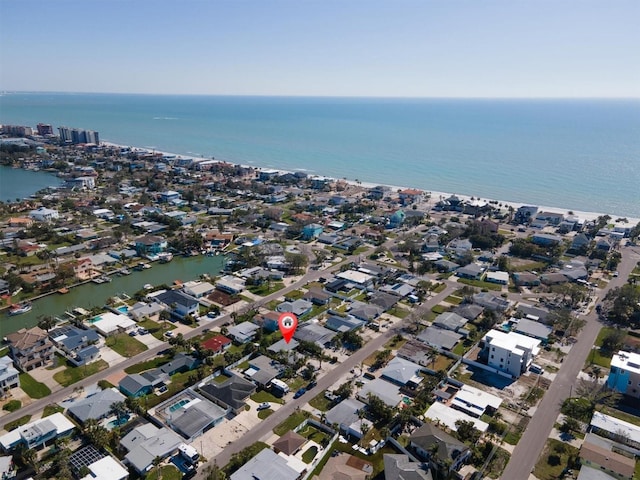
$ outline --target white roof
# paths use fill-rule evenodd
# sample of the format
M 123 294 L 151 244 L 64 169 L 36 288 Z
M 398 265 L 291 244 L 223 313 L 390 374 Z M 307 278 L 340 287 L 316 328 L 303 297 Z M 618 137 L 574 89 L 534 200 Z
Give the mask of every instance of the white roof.
M 495 409 L 498 409 L 503 400 L 499 397 L 479 389 L 464 384 L 453 399 L 453 404 L 467 411 L 480 415 L 490 406 Z
M 207 282 L 186 282 L 183 286 L 184 292 L 191 295 L 203 295 L 214 290 L 215 288 L 211 283 Z
M 93 322 L 92 325 L 102 332 L 106 334 L 117 331 L 120 328 L 126 330 L 136 325 L 136 322 L 131 319 L 126 315 L 118 314 L 109 311 L 99 315 L 100 318 Z
M 638 443 L 640 443 L 640 427 L 627 422 L 599 412 L 594 412 L 591 422 L 591 426 L 602 429 L 607 432 L 619 434 L 620 433 L 631 441 Z
M 533 355 L 536 355 L 539 351 L 540 340 L 513 332 L 509 332 L 507 333 L 499 330 L 491 329 L 485 336 L 483 340 L 491 345 L 499 346 L 507 350 L 521 353 L 524 348 L 531 350 Z
M 82 480 L 123 480 L 128 478 L 129 472 L 118 462 L 110 456 L 107 456 L 89 465 L 88 468 L 91 473 L 82 478 Z
M 62 413 L 58 412 L 54 414 L 27 424 L 8 433 L 0 437 L 0 444 L 5 450 L 9 450 L 14 445 L 22 438 L 21 432 L 30 429 L 43 423 L 44 422 L 50 422 L 54 425 L 57 435 L 61 435 L 71 431 L 75 426 L 72 422 L 65 417 Z
M 640 354 L 629 352 L 624 351 L 620 350 L 616 355 L 614 355 L 611 361 L 611 367 L 617 367 L 627 372 L 638 374 L 640 374 Z
M 508 283 L 509 279 L 509 275 L 508 272 L 498 271 L 494 272 L 488 272 L 486 276 L 487 279 Z
M 436 402 L 430 406 L 425 413 L 425 417 L 433 420 L 437 420 L 448 427 L 453 431 L 457 430 L 456 422 L 457 420 L 473 422 L 475 428 L 481 432 L 485 432 L 488 428 L 489 424 L 458 410 L 452 408 L 440 402 Z
M 364 284 L 372 280 L 373 277 L 370 275 L 365 273 L 352 270 L 348 270 L 337 274 L 336 277 L 359 284 Z

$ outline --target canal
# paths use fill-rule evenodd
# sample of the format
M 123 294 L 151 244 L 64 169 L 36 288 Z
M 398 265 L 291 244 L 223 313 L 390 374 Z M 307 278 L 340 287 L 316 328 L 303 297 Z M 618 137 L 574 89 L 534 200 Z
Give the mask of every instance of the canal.
M 108 298 L 122 293 L 132 295 L 143 288 L 145 284 L 157 285 L 166 284 L 171 284 L 176 280 L 183 281 L 196 280 L 203 274 L 214 276 L 220 273 L 224 265 L 224 257 L 200 255 L 186 258 L 177 256 L 169 263 L 161 264 L 157 262 L 152 264 L 152 268 L 140 271 L 134 271 L 129 275 L 121 276 L 117 274 L 111 276 L 112 281 L 108 283 L 96 284 L 91 282 L 71 289 L 67 294 L 55 293 L 34 301 L 32 310 L 24 314 L 13 316 L 3 313 L 0 317 L 0 338 L 23 328 L 27 328 L 37 325 L 39 317 L 45 315 L 60 316 L 76 307 L 90 308 L 105 305 Z

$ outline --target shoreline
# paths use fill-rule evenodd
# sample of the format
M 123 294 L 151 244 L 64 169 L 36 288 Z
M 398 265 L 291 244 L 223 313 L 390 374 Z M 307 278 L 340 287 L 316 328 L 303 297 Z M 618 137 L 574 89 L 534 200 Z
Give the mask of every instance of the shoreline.
M 433 190 L 421 189 L 414 186 L 401 186 L 388 184 L 367 182 L 359 182 L 355 180 L 342 179 L 316 174 L 309 174 L 310 177 L 326 178 L 335 181 L 343 181 L 350 185 L 365 188 L 372 188 L 378 186 L 385 186 L 394 191 L 406 189 L 416 189 L 430 194 L 430 202 L 439 197 L 447 198 L 454 195 L 467 202 L 472 198 L 492 203 L 497 202 L 508 208 L 510 206 L 517 210 L 520 206 L 531 205 L 538 207 L 538 211 L 542 211 L 566 215 L 570 212 L 581 220 L 592 221 L 601 216 L 607 215 L 611 217 L 610 223 L 617 223 L 618 219 L 627 219 L 629 225 L 635 225 L 640 223 L 640 217 L 632 217 L 609 213 L 595 212 L 543 205 L 537 205 L 531 202 L 521 202 L 507 201 L 491 198 L 480 197 L 467 194 L 444 192 Z M 104 140 L 101 144 L 106 146 L 130 149 L 134 151 L 153 152 L 166 156 L 170 156 L 199 161 L 206 160 L 212 160 L 219 163 L 229 163 L 247 168 L 252 168 L 259 171 L 270 170 L 275 170 L 282 173 L 293 173 L 297 171 L 308 172 L 308 169 L 285 170 L 276 168 L 239 163 L 217 158 L 200 157 L 161 150 L 121 144 Z

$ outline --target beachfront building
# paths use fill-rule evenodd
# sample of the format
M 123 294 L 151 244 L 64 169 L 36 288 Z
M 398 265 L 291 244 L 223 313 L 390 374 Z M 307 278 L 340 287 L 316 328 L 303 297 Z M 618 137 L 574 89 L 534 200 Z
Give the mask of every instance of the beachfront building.
M 11 358 L 13 358 L 16 367 L 23 371 L 29 371 L 39 367 L 45 366 L 51 363 L 53 359 L 53 346 L 46 332 L 37 326 L 30 329 L 21 329 L 13 333 L 6 336 L 9 345 Z
M 149 255 L 156 255 L 167 250 L 167 240 L 161 236 L 151 235 L 145 235 L 136 239 L 135 244 L 135 249 L 138 255 L 142 256 Z
M 608 387 L 628 396 L 640 399 L 640 354 L 620 350 L 611 360 L 611 367 L 607 383 Z
M 158 294 L 153 297 L 156 301 L 164 305 L 170 309 L 172 315 L 181 319 L 183 319 L 188 315 L 195 315 L 198 311 L 199 302 L 195 298 L 180 292 L 172 290 L 168 290 Z
M 19 427 L 0 437 L 0 446 L 6 452 L 11 451 L 23 445 L 28 449 L 38 449 L 44 446 L 53 444 L 54 439 L 70 435 L 76 426 L 61 413 L 58 412 L 54 414 Z
M 495 368 L 500 371 L 507 373 L 516 378 L 526 371 L 535 356 L 539 351 L 540 340 L 513 332 L 508 333 L 498 330 L 492 329 L 483 337 L 482 341 L 483 347 L 482 354 L 486 359 L 488 365 Z

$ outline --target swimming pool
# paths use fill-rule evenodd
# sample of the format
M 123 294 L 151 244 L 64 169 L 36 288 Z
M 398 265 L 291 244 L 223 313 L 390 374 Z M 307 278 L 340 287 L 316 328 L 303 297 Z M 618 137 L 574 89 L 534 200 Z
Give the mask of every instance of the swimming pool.
M 103 319 L 102 318 L 99 314 L 98 316 L 94 317 L 93 318 L 88 320 L 88 323 L 93 324 L 98 322 Z
M 126 413 L 120 417 L 120 421 L 119 422 L 117 418 L 106 423 L 105 427 L 109 430 L 112 430 L 117 427 L 126 424 L 130 419 L 130 414 Z
M 124 305 L 119 307 L 118 306 L 117 311 L 118 311 L 125 314 L 128 312 L 128 306 Z
M 172 413 L 181 408 L 185 405 L 191 401 L 188 399 L 181 399 L 181 400 L 169 407 L 169 411 Z

